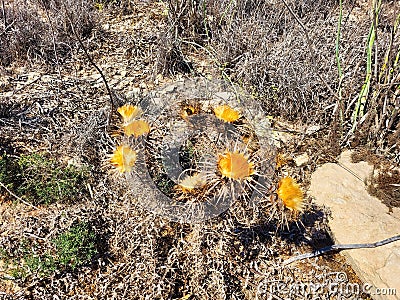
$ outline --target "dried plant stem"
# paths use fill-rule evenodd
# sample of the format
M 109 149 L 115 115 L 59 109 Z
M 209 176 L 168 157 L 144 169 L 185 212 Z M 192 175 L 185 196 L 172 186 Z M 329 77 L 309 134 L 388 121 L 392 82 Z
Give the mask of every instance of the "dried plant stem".
M 393 43 L 395 39 L 400 22 L 400 13 L 399 13 L 394 23 L 390 40 L 389 46 L 387 49 L 383 64 L 380 72 L 378 82 L 381 82 L 384 77 L 384 82 L 381 86 L 389 86 L 389 91 L 393 86 L 397 85 L 396 91 L 393 95 L 393 103 L 396 103 L 395 99 L 398 95 L 400 91 L 400 87 L 398 82 L 396 82 L 396 76 L 393 71 L 397 69 L 399 61 L 400 55 L 400 46 L 389 71 L 390 64 L 389 57 L 393 47 Z M 387 108 L 386 103 L 388 101 L 388 97 L 386 94 L 385 99 L 385 104 L 383 108 L 382 115 L 387 115 L 387 120 L 388 120 L 385 130 L 391 128 L 398 114 L 399 109 L 399 105 L 395 105 L 394 109 L 390 113 L 385 109 Z M 378 133 L 383 124 L 386 119 L 382 117 L 375 131 L 376 135 Z M 383 76 L 387 73 L 385 77 Z
M 56 63 L 58 75 L 61 82 L 62 82 L 62 77 L 61 72 L 58 55 L 56 47 L 56 41 L 55 32 L 53 24 L 49 15 L 48 9 L 45 4 L 44 1 L 45 0 L 41 0 L 42 4 L 43 8 L 44 6 L 46 16 L 48 20 L 51 31 L 52 37 L 53 50 L 54 52 Z M 58 88 L 60 87 L 58 83 Z
M 4 188 L 7 192 L 18 200 L 20 201 L 26 205 L 31 207 L 35 209 L 39 209 L 39 208 L 22 199 L 22 198 L 18 196 L 11 191 L 1 182 L 0 181 L 0 186 Z
M 0 37 L 1 36 L 6 33 L 8 29 L 12 27 L 12 26 L 15 22 L 15 20 L 13 20 L 13 22 L 7 25 L 3 31 L 3 32 L 0 33 Z
M 377 0 L 375 0 L 373 1 L 372 14 L 374 26 L 374 33 L 375 37 L 374 46 L 375 50 L 374 57 L 374 68 L 375 80 L 379 83 L 377 75 L 378 73 L 378 29 L 377 31 L 378 25 L 378 16 L 380 11 L 381 5 L 381 0 L 379 0 L 379 3 L 377 3 Z
M 379 83 L 381 80 L 385 72 L 389 66 L 389 60 L 390 52 L 392 51 L 393 47 L 393 43 L 395 39 L 396 35 L 400 22 L 400 12 L 397 16 L 393 26 L 392 33 L 391 33 L 389 46 L 387 49 L 386 53 L 379 77 Z M 388 84 L 391 80 L 391 78 L 392 72 L 388 72 L 388 74 L 386 78 L 385 79 L 385 83 Z M 400 52 L 400 48 L 395 59 L 393 69 L 395 69 L 396 64 L 398 60 Z
M 225 71 L 222 65 L 218 60 L 215 54 L 214 54 L 207 48 L 195 42 L 181 39 L 180 42 L 195 46 L 204 50 L 210 55 L 214 62 L 221 72 L 222 76 L 227 80 L 232 87 L 235 93 L 236 99 L 238 102 L 239 104 L 240 102 L 239 94 L 235 85 L 232 81 L 229 76 Z
M 382 246 L 400 240 L 400 235 L 399 235 L 377 242 L 373 243 L 359 244 L 339 244 L 326 247 L 323 248 L 310 253 L 307 253 L 296 256 L 288 259 L 283 262 L 283 265 L 287 265 L 299 260 L 302 260 L 307 258 L 311 258 L 328 253 L 334 251 L 349 250 L 353 249 L 374 248 Z
M 399 112 L 400 106 L 400 101 L 398 100 L 396 105 L 391 114 L 390 118 L 388 122 L 387 128 L 391 128 Z M 400 83 L 396 82 L 395 82 L 390 85 L 392 86 L 397 85 L 395 93 L 393 95 L 393 102 L 396 103 L 395 100 L 395 99 L 400 97 Z M 394 62 L 393 69 L 396 69 L 399 63 L 400 59 L 400 48 L 397 54 Z M 399 20 L 400 18 L 400 13 L 399 15 Z
M 14 20 L 9 24 L 7 24 L 7 18 L 5 8 L 4 2 L 3 0 L 1 1 L 2 9 L 2 13 L 4 21 L 3 24 L 4 22 L 4 28 L 3 32 L 0 33 L 0 37 L 1 36 L 6 33 L 9 28 L 14 24 L 15 20 Z
M 73 33 L 75 36 L 78 42 L 82 48 L 85 54 L 85 55 L 89 61 L 98 72 L 100 75 L 103 81 L 109 96 L 111 109 L 108 118 L 108 124 L 112 123 L 111 122 L 111 118 L 112 114 L 114 111 L 114 102 L 112 93 L 107 80 L 106 79 L 102 71 L 94 61 L 90 55 L 89 54 L 86 48 L 81 39 L 77 33 L 75 27 L 69 14 L 68 15 L 68 10 L 66 6 L 64 4 L 64 9 L 66 10 L 66 14 L 71 26 Z
M 5 10 L 4 0 L 1 1 L 2 6 L 2 10 L 4 21 L 4 27 L 7 28 L 7 20 Z
M 223 19 L 226 17 L 228 11 L 232 6 L 234 3 L 234 1 L 232 0 L 229 3 L 229 4 L 225 9 L 220 18 L 220 20 L 218 24 L 218 26 L 221 26 L 222 24 Z M 231 24 L 230 22 L 229 26 Z
M 343 10 L 342 0 L 339 0 L 339 17 L 337 29 L 337 36 L 335 46 L 335 55 L 337 63 L 338 73 L 339 78 L 338 89 L 338 103 L 334 112 L 335 113 L 337 108 L 339 111 L 339 115 L 341 124 L 343 127 L 344 120 L 343 111 L 342 86 L 343 78 L 343 74 L 341 66 L 339 50 L 340 45 L 341 33 L 341 26 L 342 22 Z
M 206 1 L 204 1 L 203 4 L 203 22 L 205 33 L 207 37 L 207 39 L 209 38 L 209 34 L 207 20 L 207 12 Z

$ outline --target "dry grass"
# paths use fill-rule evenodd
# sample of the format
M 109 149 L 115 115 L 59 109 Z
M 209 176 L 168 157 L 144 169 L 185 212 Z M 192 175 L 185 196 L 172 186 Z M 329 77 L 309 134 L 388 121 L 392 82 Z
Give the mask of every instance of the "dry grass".
M 3 5 L 3 9 L 1 13 L 1 24 L 0 47 L 1 65 L 8 66 L 14 62 L 19 61 L 36 61 L 43 62 L 53 65 L 60 64 L 71 58 L 71 52 L 76 49 L 76 43 L 75 39 L 72 35 L 71 20 L 76 28 L 78 28 L 78 34 L 83 38 L 87 38 L 91 33 L 97 21 L 97 13 L 94 6 L 91 1 L 84 0 L 76 1 L 38 0 L 24 1 L 14 0 L 16 1 L 6 2 L 2 1 Z
M 353 145 L 369 143 L 398 163 L 399 144 L 395 140 L 399 133 L 398 94 L 400 70 L 398 61 L 399 41 L 398 18 L 399 4 L 392 1 L 382 3 L 375 29 L 378 37 L 372 50 L 371 82 L 363 114 L 354 121 L 354 112 L 357 108 L 356 100 L 363 86 L 367 71 L 367 35 L 373 22 L 370 17 L 372 8 L 361 1 L 346 2 L 343 6 L 339 38 L 337 41 L 339 13 L 339 7 L 336 1 L 245 1 L 210 1 L 197 3 L 171 0 L 169 4 L 169 26 L 163 41 L 164 48 L 161 53 L 161 70 L 192 72 L 196 73 L 199 66 L 188 59 L 193 52 L 203 53 L 215 64 L 222 76 L 247 88 L 262 102 L 267 113 L 287 120 L 311 124 L 322 124 L 330 127 L 342 145 L 352 141 Z M 334 50 L 336 46 L 340 64 L 340 74 Z M 183 63 L 191 67 L 183 70 L 176 67 Z
M 49 299 L 55 297 L 76 297 L 88 299 L 103 298 L 146 299 L 178 299 L 192 294 L 192 299 L 251 299 L 268 296 L 270 291 L 263 291 L 271 281 L 300 280 L 304 276 L 342 270 L 342 262 L 335 256 L 297 266 L 305 269 L 300 277 L 295 268 L 281 266 L 281 262 L 304 247 L 306 251 L 330 244 L 325 211 L 308 203 L 305 213 L 294 219 L 286 212 L 288 223 L 283 227 L 281 211 L 271 217 L 271 202 L 269 198 L 256 205 L 250 206 L 244 201 L 239 201 L 228 211 L 217 218 L 195 225 L 182 224 L 169 221 L 145 210 L 137 199 L 147 195 L 140 195 L 140 185 L 134 197 L 125 180 L 108 174 L 110 167 L 105 160 L 106 154 L 111 154 L 115 143 L 119 138 L 111 136 L 112 132 L 105 130 L 107 117 L 103 108 L 107 102 L 106 95 L 91 87 L 89 81 L 81 81 L 75 84 L 64 74 L 64 89 L 58 100 L 51 98 L 52 93 L 57 93 L 57 87 L 50 82 L 38 81 L 28 98 L 22 90 L 15 95 L 23 109 L 17 112 L 12 106 L 1 119 L 7 141 L 3 141 L 4 146 L 12 147 L 15 155 L 44 148 L 62 161 L 70 160 L 76 164 L 92 166 L 92 183 L 87 186 L 88 192 L 71 204 L 58 203 L 36 209 L 2 200 L 1 205 L 0 242 L 3 252 L 13 254 L 13 263 L 0 270 L 2 278 L 0 291 L 14 298 Z M 91 263 L 78 267 L 74 270 L 59 268 L 50 274 L 37 270 L 29 271 L 24 263 L 23 251 L 15 252 L 21 243 L 29 245 L 26 250 L 41 258 L 47 253 L 54 254 L 56 250 L 51 242 L 75 224 L 82 222 L 88 223 L 98 238 L 98 254 L 92 258 Z M 24 276 L 12 278 L 16 265 L 28 271 Z M 183 92 L 190 96 L 190 89 L 184 87 L 169 96 L 181 97 Z M 44 89 L 50 94 L 45 97 L 41 96 L 40 107 L 35 106 Z M 96 99 L 86 103 L 81 99 Z M 52 110 L 57 104 L 58 110 Z M 16 126 L 21 121 L 22 127 Z

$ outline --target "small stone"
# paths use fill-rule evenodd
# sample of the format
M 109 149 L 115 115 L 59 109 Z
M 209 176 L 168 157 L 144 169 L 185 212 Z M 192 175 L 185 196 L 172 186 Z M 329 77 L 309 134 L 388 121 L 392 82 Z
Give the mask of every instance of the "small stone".
M 3 93 L 3 97 L 6 98 L 11 98 L 13 96 L 14 92 L 15 91 L 8 91 L 10 92 Z
M 155 83 L 157 85 L 161 82 L 159 81 L 163 81 L 163 75 L 161 74 L 159 74 L 156 76 Z
M 99 73 L 95 73 L 86 77 L 91 81 L 100 81 L 101 79 L 101 75 Z
M 36 80 L 41 77 L 40 73 L 36 72 L 31 72 L 26 75 L 28 75 L 27 80 L 27 82 L 28 84 Z
M 10 85 L 10 81 L 11 81 L 9 76 L 1 76 L 0 79 L 0 91 L 2 91 L 6 90 L 9 85 Z
M 80 168 L 83 167 L 82 162 L 77 158 L 73 158 L 75 157 L 71 158 L 67 160 L 67 164 L 68 166 L 72 166 Z
M 281 147 L 284 145 L 288 144 L 291 139 L 293 138 L 293 134 L 281 131 L 276 130 L 272 130 L 271 133 L 272 140 L 273 144 L 277 147 Z
M 123 81 L 119 82 L 115 89 L 117 90 L 121 90 L 125 88 L 125 87 L 129 85 L 130 81 L 125 79 L 126 80 L 121 80 Z
M 176 87 L 176 85 L 171 84 L 167 86 L 166 86 L 163 91 L 166 93 L 171 93 L 175 91 Z
M 294 159 L 296 166 L 300 167 L 301 166 L 306 165 L 309 161 L 309 157 L 307 153 L 304 153 L 300 155 L 295 158 Z
M 49 75 L 44 75 L 41 77 L 41 81 L 44 83 L 47 83 L 52 81 L 53 80 L 53 76 Z

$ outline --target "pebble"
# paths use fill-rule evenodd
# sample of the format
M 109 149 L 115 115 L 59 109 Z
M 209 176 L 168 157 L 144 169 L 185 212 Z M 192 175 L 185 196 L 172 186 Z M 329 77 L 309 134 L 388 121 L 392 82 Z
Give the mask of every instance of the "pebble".
M 308 164 L 309 160 L 309 155 L 306 153 L 304 153 L 300 155 L 295 158 L 294 159 L 296 166 L 301 167 L 299 166 L 303 166 L 307 164 Z

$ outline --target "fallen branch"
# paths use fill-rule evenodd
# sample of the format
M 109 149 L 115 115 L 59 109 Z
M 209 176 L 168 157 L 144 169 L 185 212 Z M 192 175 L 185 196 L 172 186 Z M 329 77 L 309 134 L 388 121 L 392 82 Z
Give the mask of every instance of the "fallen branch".
M 303 260 L 303 259 L 316 257 L 324 254 L 329 252 L 336 251 L 356 249 L 369 248 L 375 248 L 400 240 L 400 235 L 398 235 L 387 239 L 373 243 L 361 244 L 342 244 L 334 245 L 326 247 L 323 248 L 310 253 L 307 253 L 292 257 L 288 259 L 283 262 L 283 265 L 287 265 L 299 260 Z
M 10 195 L 14 197 L 18 200 L 26 205 L 31 207 L 35 209 L 39 209 L 39 208 L 24 200 L 20 197 L 15 194 L 11 191 L 1 182 L 0 181 L 0 186 L 4 188 Z

